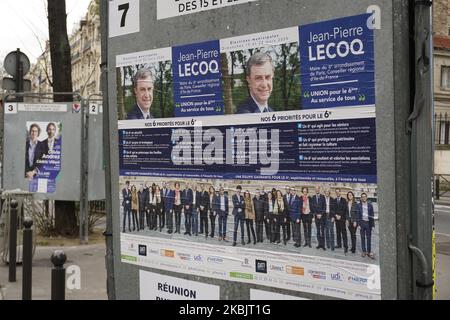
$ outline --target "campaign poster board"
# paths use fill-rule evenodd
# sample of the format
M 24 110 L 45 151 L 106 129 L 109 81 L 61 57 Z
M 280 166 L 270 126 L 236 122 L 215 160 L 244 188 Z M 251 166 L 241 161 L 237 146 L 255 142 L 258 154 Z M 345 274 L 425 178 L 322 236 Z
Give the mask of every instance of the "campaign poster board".
M 116 57 L 117 100 L 118 112 L 120 236 L 122 262 L 173 272 L 347 299 L 380 299 L 379 230 L 377 179 L 374 32 L 369 26 L 370 13 L 258 33 L 120 55 Z
M 3 156 L 2 187 L 6 190 L 20 190 L 33 192 L 36 199 L 43 199 L 73 201 L 80 201 L 81 143 L 81 103 L 7 103 L 4 109 L 4 151 Z M 30 147 L 31 130 L 35 136 L 35 146 Z

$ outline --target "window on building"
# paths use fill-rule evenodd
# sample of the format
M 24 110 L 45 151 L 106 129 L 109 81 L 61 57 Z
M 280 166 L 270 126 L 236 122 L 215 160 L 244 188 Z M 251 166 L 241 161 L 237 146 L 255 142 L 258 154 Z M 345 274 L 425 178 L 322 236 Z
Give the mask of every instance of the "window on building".
M 441 113 L 439 114 L 435 114 L 435 143 L 438 145 L 449 145 L 450 143 L 450 119 L 447 113 L 443 114 Z
M 444 90 L 450 90 L 450 66 L 441 66 L 441 89 Z

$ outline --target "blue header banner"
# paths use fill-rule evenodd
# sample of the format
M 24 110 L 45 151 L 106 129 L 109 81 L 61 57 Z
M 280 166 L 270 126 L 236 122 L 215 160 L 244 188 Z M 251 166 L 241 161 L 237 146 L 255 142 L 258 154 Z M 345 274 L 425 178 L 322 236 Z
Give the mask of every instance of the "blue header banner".
M 299 27 L 302 94 L 302 104 L 304 109 L 323 108 L 346 106 L 375 105 L 374 31 L 368 27 L 368 20 L 372 14 L 363 14 L 355 16 L 311 24 Z
M 291 180 L 368 183 L 376 183 L 376 147 L 375 118 L 364 118 L 360 119 L 324 120 L 311 122 L 296 122 L 198 127 L 125 129 L 119 130 L 120 176 L 157 176 L 193 178 L 245 179 L 252 180 Z
M 218 40 L 182 46 L 172 47 L 172 59 L 174 86 L 174 112 L 176 117 L 216 115 L 222 115 L 224 110 L 222 82 L 220 44 Z

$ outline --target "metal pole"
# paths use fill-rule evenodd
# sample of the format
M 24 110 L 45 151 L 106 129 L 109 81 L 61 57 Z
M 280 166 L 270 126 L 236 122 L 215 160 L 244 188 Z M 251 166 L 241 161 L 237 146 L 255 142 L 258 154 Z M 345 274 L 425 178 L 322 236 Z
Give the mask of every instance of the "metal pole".
M 438 200 L 440 199 L 440 179 L 439 175 L 436 175 L 435 182 L 435 199 Z
M 23 254 L 22 258 L 23 264 L 22 273 L 23 271 L 22 282 L 22 300 L 32 300 L 32 260 L 33 242 L 32 244 L 33 231 L 31 228 L 33 224 L 33 220 L 27 216 L 23 222 L 24 227 L 23 236 Z
M 21 55 L 21 54 L 19 47 L 16 51 L 16 93 L 22 93 L 23 91 L 23 64 L 20 59 Z M 23 96 L 16 96 L 16 101 L 19 102 L 23 102 Z
M 51 257 L 51 261 L 54 266 L 51 272 L 51 300 L 65 300 L 65 269 L 64 264 L 67 258 L 65 253 L 60 250 L 55 250 Z
M 115 280 L 114 273 L 114 246 L 112 234 L 113 228 L 111 193 L 111 183 L 109 178 L 108 178 L 111 173 L 110 148 L 110 138 L 109 134 L 110 116 L 109 108 L 105 107 L 103 114 L 103 137 L 104 141 L 103 148 L 105 163 L 105 176 L 106 214 L 106 229 L 104 233 L 106 245 L 106 256 L 107 282 L 107 289 L 108 299 L 112 300 L 116 299 Z M 108 35 L 108 14 L 109 6 L 108 2 L 100 1 L 101 31 L 102 36 L 101 39 L 102 56 L 101 69 L 101 83 L 102 87 L 103 105 L 104 106 L 108 106 L 108 37 L 105 35 Z
M 16 199 L 12 199 L 10 203 L 10 216 L 9 239 L 9 282 L 16 282 L 16 270 L 17 236 L 17 211 L 18 203 Z
M 81 129 L 81 166 L 80 193 L 80 227 L 80 244 L 88 244 L 88 203 L 87 186 L 88 178 L 87 180 L 88 169 L 87 160 L 88 162 L 87 153 L 88 146 L 87 139 L 87 134 L 88 120 L 87 115 L 89 111 L 88 109 L 86 113 L 86 105 L 87 103 L 85 99 L 82 99 L 81 104 L 81 114 L 82 120 Z

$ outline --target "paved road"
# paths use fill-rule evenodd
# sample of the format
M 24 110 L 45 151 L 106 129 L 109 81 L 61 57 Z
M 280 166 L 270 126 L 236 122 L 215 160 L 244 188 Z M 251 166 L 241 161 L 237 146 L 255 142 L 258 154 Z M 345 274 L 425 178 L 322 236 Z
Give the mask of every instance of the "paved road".
M 435 228 L 437 233 L 450 236 L 450 206 L 439 205 L 435 205 Z

